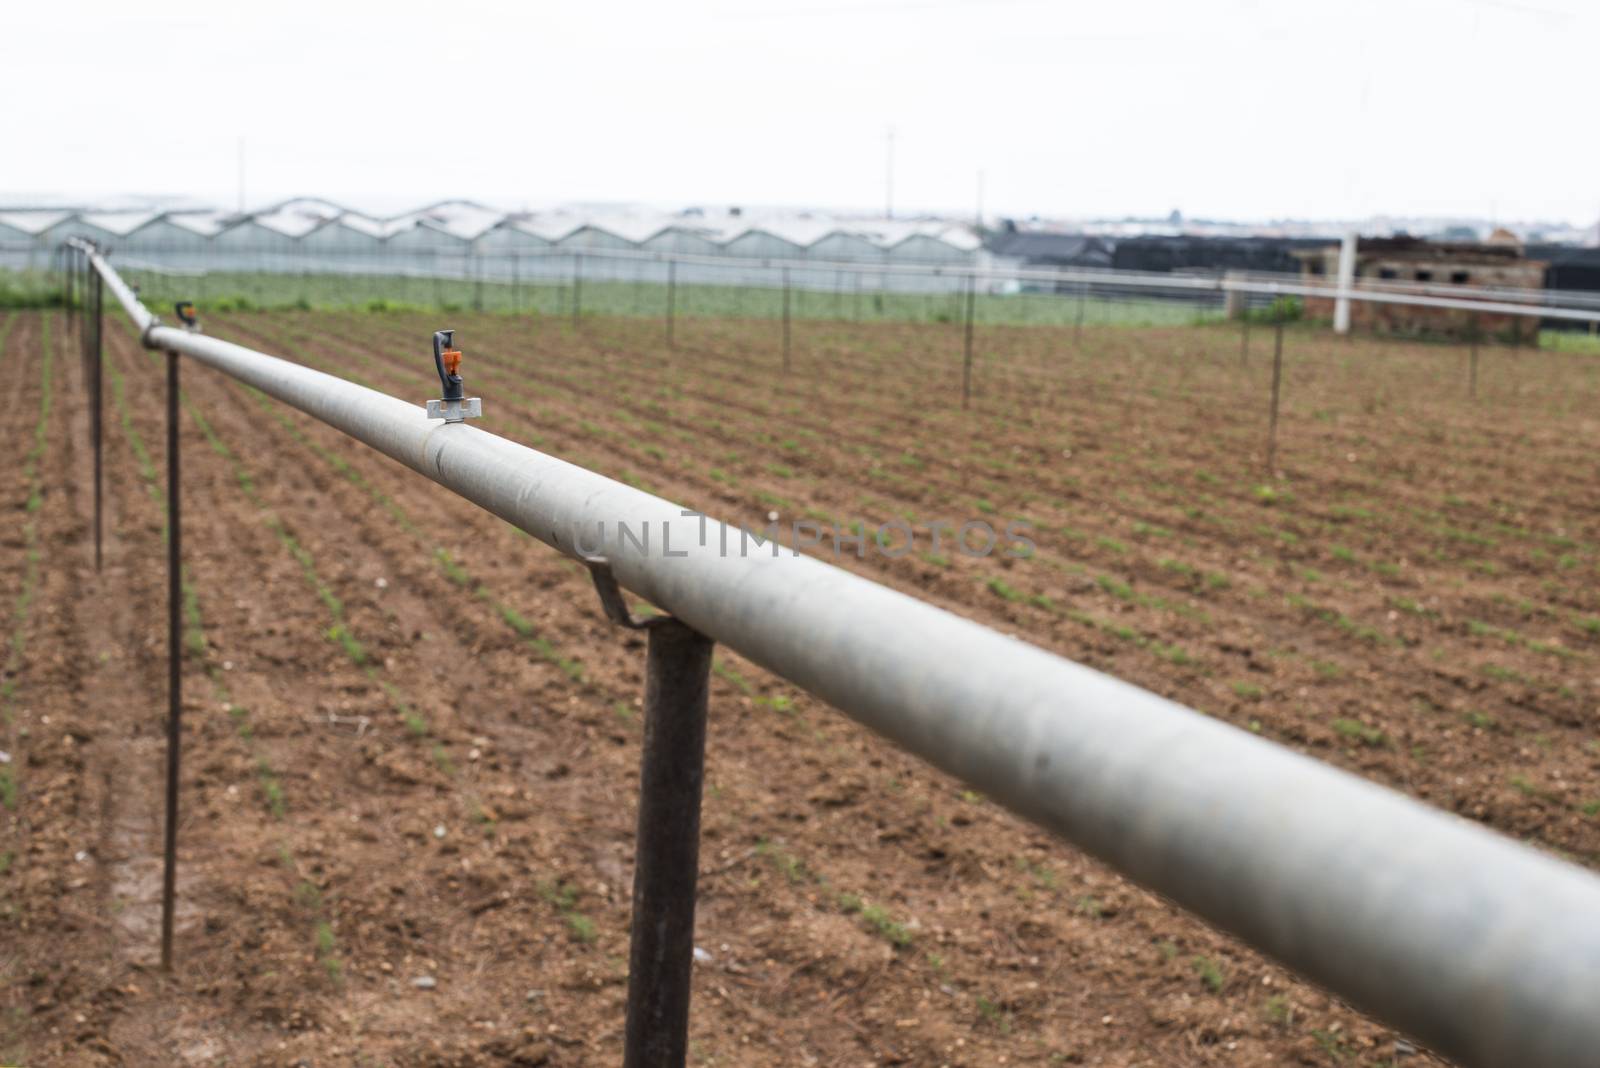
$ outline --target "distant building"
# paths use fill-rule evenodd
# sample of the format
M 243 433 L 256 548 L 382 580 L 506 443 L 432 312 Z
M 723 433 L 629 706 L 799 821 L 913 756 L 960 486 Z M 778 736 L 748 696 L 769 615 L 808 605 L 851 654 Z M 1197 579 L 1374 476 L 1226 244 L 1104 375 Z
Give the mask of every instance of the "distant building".
M 1080 234 L 1039 231 L 1020 231 L 1012 227 L 992 235 L 986 244 L 997 265 L 1009 267 L 1070 267 L 1104 269 L 1112 267 L 1112 244 L 1102 238 Z
M 1265 237 L 1220 237 L 1197 235 L 1185 236 L 1142 236 L 1123 239 L 1116 244 L 1112 265 L 1115 269 L 1151 272 L 1208 273 L 1220 274 L 1229 271 L 1268 273 L 1295 273 L 1301 269 L 1295 257 L 1297 251 L 1319 247 L 1325 242 L 1313 239 Z
M 1020 231 L 1009 221 L 1005 228 L 990 235 L 986 242 L 992 266 L 1000 271 L 1071 269 L 1104 270 L 1112 266 L 1112 243 L 1104 239 L 1088 235 L 1039 231 Z M 1025 281 L 1004 280 L 995 287 L 998 291 L 1046 291 L 1073 292 L 1081 284 L 1033 278 Z
M 1357 246 L 1356 287 L 1368 286 L 1472 300 L 1473 290 L 1482 288 L 1538 290 L 1543 288 L 1547 263 L 1527 258 L 1514 236 L 1498 229 L 1486 243 L 1442 243 L 1413 237 L 1361 238 Z M 1481 333 L 1519 342 L 1536 337 L 1540 322 L 1532 317 L 1359 300 L 1351 303 L 1353 329 L 1420 336 L 1466 337 L 1475 325 Z M 1333 244 L 1295 252 L 1305 281 L 1324 286 L 1336 283 L 1340 246 Z M 1335 300 L 1318 297 L 1306 299 L 1306 313 L 1313 318 L 1332 318 Z

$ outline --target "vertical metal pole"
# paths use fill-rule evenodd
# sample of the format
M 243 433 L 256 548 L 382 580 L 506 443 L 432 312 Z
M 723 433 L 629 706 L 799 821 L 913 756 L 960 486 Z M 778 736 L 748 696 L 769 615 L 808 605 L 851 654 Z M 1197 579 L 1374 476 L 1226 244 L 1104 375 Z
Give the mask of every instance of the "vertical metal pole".
M 1250 340 L 1251 319 L 1247 296 L 1242 315 L 1242 331 L 1240 355 L 1240 364 L 1243 368 L 1248 365 L 1248 359 Z
M 88 379 L 88 349 L 89 339 L 85 321 L 88 312 L 87 285 L 87 258 L 75 248 L 72 253 L 73 270 L 79 274 L 79 282 L 83 297 L 78 303 L 78 307 L 67 312 L 71 325 L 77 336 L 80 359 L 81 380 L 87 387 Z
M 791 353 L 791 317 L 790 313 L 791 297 L 789 269 L 785 266 L 782 270 L 782 326 L 783 348 L 783 369 L 786 374 L 790 371 Z
M 167 355 L 167 510 L 168 626 L 169 652 L 164 864 L 162 901 L 161 968 L 168 973 L 172 970 L 181 733 L 181 669 L 182 665 L 181 600 L 181 524 L 179 466 L 179 369 L 177 352 L 169 351 Z
M 1283 322 L 1281 318 L 1276 321 L 1275 332 L 1273 368 L 1271 384 L 1271 404 L 1267 458 L 1267 475 L 1271 476 L 1275 468 L 1277 443 L 1276 438 L 1278 424 L 1283 338 Z
M 90 347 L 89 380 L 91 395 L 91 444 L 93 456 L 94 538 L 96 571 L 102 570 L 103 467 L 102 462 L 103 421 L 102 398 L 103 358 L 103 283 L 97 270 L 91 273 L 92 299 L 90 326 L 93 341 Z
M 474 311 L 482 313 L 483 309 L 482 288 L 483 284 L 482 269 L 482 260 L 475 248 L 469 254 L 474 283 Z
M 1079 283 L 1074 335 L 1074 344 L 1077 345 L 1081 340 L 1081 334 L 1085 313 L 1087 283 Z
M 511 261 L 512 271 L 512 298 L 513 314 L 520 315 L 522 310 L 520 284 L 520 253 L 512 253 Z
M 970 401 L 973 354 L 975 287 L 975 278 L 969 274 L 967 281 L 964 322 L 964 345 L 962 391 L 962 408 L 966 410 Z
M 669 349 L 675 347 L 675 298 L 676 294 L 675 275 L 676 262 L 669 259 L 667 269 L 666 341 Z
M 1478 363 L 1479 359 L 1479 321 L 1478 316 L 1475 312 L 1471 317 L 1469 329 L 1471 342 L 1469 373 L 1469 397 L 1474 400 L 1477 395 Z
M 624 1068 L 681 1068 L 685 1064 L 690 997 L 701 800 L 712 641 L 676 620 L 664 620 L 648 629 L 645 723 L 637 829 Z
M 571 321 L 574 331 L 578 328 L 581 311 L 581 294 L 583 257 L 581 254 L 574 257 L 573 283 L 573 300 L 571 312 L 572 317 Z

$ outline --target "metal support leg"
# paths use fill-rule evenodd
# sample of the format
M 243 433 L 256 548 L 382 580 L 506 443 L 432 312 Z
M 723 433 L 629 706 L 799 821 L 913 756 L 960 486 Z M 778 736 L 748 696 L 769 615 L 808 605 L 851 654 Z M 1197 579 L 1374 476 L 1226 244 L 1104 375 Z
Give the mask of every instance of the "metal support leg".
M 573 301 L 571 311 L 571 317 L 572 327 L 575 332 L 578 328 L 581 314 L 582 276 L 583 257 L 577 254 L 574 258 L 573 283 Z
M 624 1068 L 680 1068 L 685 1063 L 690 998 L 701 801 L 712 641 L 674 619 L 648 630 L 645 727 L 637 835 Z
M 181 527 L 179 463 L 179 369 L 177 352 L 168 351 L 167 356 L 167 531 L 169 675 L 169 695 L 167 731 L 164 865 L 162 899 L 161 967 L 166 973 L 172 971 L 181 734 L 181 669 L 182 665 L 181 592 Z
M 89 329 L 91 340 L 89 349 L 90 427 L 91 446 L 93 455 L 94 547 L 96 571 L 102 570 L 103 468 L 102 460 L 103 446 L 102 384 L 103 378 L 103 284 L 98 272 L 92 272 Z
M 1247 367 L 1250 342 L 1250 333 L 1251 321 L 1247 297 L 1242 317 L 1242 331 L 1240 355 L 1240 367 Z
M 668 270 L 667 277 L 666 334 L 666 341 L 669 349 L 675 348 L 675 302 L 676 298 L 675 261 L 669 261 L 667 265 Z
M 1477 395 L 1478 365 L 1479 359 L 1479 323 L 1478 316 L 1473 314 L 1469 328 L 1471 344 L 1469 372 L 1469 397 L 1475 400 Z
M 713 641 L 672 617 L 660 616 L 643 619 L 632 617 L 606 559 L 598 557 L 587 560 L 604 611 L 615 624 L 647 632 L 646 704 L 634 878 L 624 1068 L 682 1068 L 686 1060 L 705 742 Z
M 1277 445 L 1276 438 L 1278 422 L 1283 340 L 1283 323 L 1281 319 L 1276 322 L 1275 331 L 1273 369 L 1271 384 L 1271 404 L 1267 458 L 1267 474 L 1270 478 L 1275 468 Z
M 968 276 L 965 306 L 963 371 L 962 382 L 962 408 L 966 410 L 970 401 L 973 354 L 975 296 L 975 282 L 974 277 Z
M 783 371 L 788 374 L 791 364 L 791 295 L 789 270 L 786 266 L 782 271 L 782 331 L 783 353 Z

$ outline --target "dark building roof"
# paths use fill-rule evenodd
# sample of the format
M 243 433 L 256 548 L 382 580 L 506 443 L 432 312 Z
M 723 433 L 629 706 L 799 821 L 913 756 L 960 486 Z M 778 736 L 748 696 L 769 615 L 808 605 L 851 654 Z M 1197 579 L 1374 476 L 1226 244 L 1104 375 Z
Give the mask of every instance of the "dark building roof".
M 993 234 L 986 244 L 993 255 L 1020 259 L 1030 264 L 1070 266 L 1110 266 L 1112 258 L 1111 245 L 1103 239 L 1089 235 L 1036 232 L 1021 232 L 1012 230 Z
M 1321 247 L 1328 244 L 1327 239 L 1240 238 L 1188 236 L 1166 237 L 1151 236 L 1125 239 L 1117 244 L 1113 264 L 1118 269 L 1145 271 L 1243 270 L 1273 272 L 1299 272 L 1299 263 L 1292 254 L 1295 250 Z

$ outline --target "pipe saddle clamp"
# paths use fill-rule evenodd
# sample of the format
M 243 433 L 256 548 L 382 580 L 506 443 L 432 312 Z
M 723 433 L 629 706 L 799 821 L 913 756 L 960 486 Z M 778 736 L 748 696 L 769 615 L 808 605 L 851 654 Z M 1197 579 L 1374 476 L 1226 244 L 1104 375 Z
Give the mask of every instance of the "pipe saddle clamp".
M 440 399 L 431 399 L 426 402 L 426 414 L 428 419 L 442 419 L 449 424 L 482 417 L 481 398 L 464 398 L 463 380 L 459 372 L 462 353 L 452 348 L 454 330 L 439 330 L 433 334 L 433 352 L 436 369 L 441 383 L 442 394 Z

